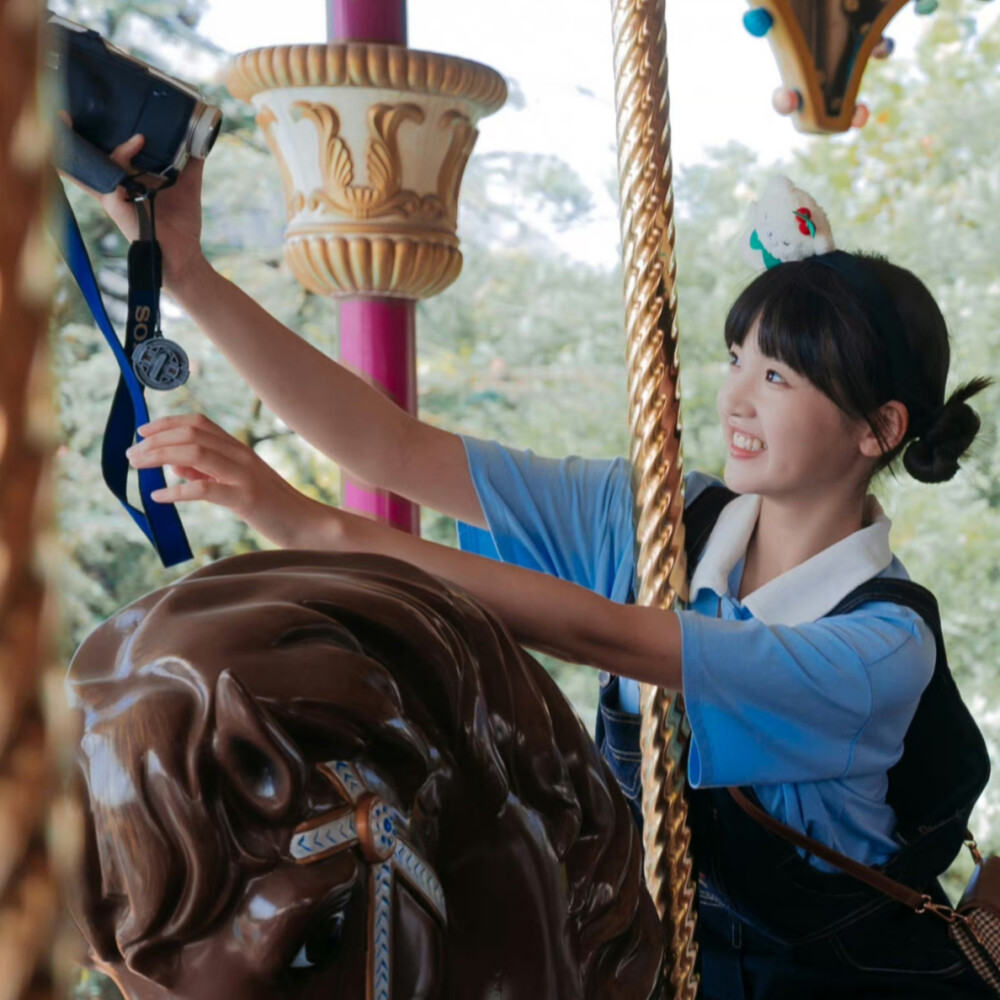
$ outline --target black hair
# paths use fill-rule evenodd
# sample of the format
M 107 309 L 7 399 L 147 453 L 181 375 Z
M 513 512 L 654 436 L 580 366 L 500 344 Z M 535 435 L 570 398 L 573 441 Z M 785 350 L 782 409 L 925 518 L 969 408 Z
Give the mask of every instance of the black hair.
M 993 381 L 980 376 L 957 388 L 946 401 L 945 391 L 950 355 L 948 328 L 933 296 L 915 275 L 877 255 L 856 253 L 851 255 L 882 287 L 897 311 L 912 359 L 905 385 L 893 383 L 889 353 L 876 328 L 871 307 L 842 274 L 811 259 L 783 263 L 762 273 L 744 289 L 732 305 L 725 323 L 726 346 L 741 345 L 756 320 L 759 351 L 790 366 L 832 400 L 849 418 L 866 420 L 885 450 L 874 471 L 889 468 L 902 452 L 904 468 L 917 480 L 933 483 L 951 479 L 981 426 L 979 417 L 966 401 Z M 892 399 L 905 404 L 910 417 L 906 434 L 895 448 L 886 447 L 884 424 L 879 421 L 878 409 Z

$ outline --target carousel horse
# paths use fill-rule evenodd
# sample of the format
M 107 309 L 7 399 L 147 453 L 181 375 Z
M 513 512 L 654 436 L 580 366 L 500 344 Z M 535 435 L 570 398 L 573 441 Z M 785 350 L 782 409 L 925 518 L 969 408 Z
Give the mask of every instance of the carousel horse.
M 78 771 L 87 811 L 85 862 L 71 906 L 97 967 L 111 976 L 129 1000 L 276 1000 L 280 998 L 366 998 L 370 1000 L 550 1000 L 651 998 L 662 988 L 664 933 L 643 883 L 640 840 L 624 798 L 568 703 L 542 668 L 515 643 L 497 619 L 465 593 L 398 561 L 371 556 L 273 550 L 224 559 L 138 600 L 95 630 L 79 648 L 68 674 L 69 697 L 84 719 Z

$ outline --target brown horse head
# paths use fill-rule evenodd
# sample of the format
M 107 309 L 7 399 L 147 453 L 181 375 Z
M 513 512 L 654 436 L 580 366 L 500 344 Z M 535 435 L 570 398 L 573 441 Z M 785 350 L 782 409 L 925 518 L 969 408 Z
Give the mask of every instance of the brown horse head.
M 79 763 L 89 809 L 87 858 L 74 910 L 97 965 L 110 973 L 130 1000 L 190 1000 L 310 998 L 555 1000 L 653 997 L 663 962 L 662 929 L 642 883 L 640 842 L 623 798 L 577 718 L 546 673 L 515 644 L 498 620 L 464 593 L 406 564 L 378 557 L 280 551 L 224 559 L 134 603 L 93 632 L 75 656 L 69 675 L 70 696 L 85 718 Z

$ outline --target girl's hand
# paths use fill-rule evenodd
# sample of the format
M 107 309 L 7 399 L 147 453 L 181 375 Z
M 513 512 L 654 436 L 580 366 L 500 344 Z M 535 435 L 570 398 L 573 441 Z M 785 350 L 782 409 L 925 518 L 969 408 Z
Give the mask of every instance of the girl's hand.
M 197 413 L 161 418 L 139 428 L 144 440 L 126 452 L 134 468 L 170 466 L 187 481 L 152 492 L 152 499 L 161 504 L 202 500 L 223 506 L 280 547 L 337 549 L 342 541 L 343 523 L 351 517 L 301 494 L 283 479 L 249 447 L 233 437 L 208 418 Z
M 175 184 L 156 194 L 156 236 L 163 254 L 164 285 L 169 289 L 180 284 L 184 277 L 206 263 L 201 250 L 201 197 L 204 160 L 191 157 Z M 73 179 L 68 178 L 98 202 L 130 242 L 139 238 L 135 206 L 128 201 L 124 188 L 120 187 L 108 194 L 100 194 Z M 144 136 L 137 134 L 111 152 L 111 159 L 122 168 L 132 171 L 131 161 L 142 149 Z M 59 112 L 68 125 L 72 123 L 65 112 Z

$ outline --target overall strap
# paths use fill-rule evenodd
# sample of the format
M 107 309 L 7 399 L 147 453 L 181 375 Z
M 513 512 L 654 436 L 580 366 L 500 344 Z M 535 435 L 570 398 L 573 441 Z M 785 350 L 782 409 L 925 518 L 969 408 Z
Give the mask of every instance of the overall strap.
M 887 602 L 909 607 L 921 616 L 934 636 L 936 647 L 935 670 L 921 697 L 905 737 L 901 759 L 888 771 L 887 803 L 894 809 L 904 849 L 886 866 L 896 877 L 912 883 L 936 876 L 950 864 L 966 839 L 969 814 L 988 781 L 990 770 L 989 754 L 981 733 L 961 697 L 948 665 L 937 603 L 931 591 L 911 581 L 875 577 L 859 586 L 836 605 L 829 616 L 847 614 L 870 602 Z M 858 873 L 841 859 L 831 859 L 811 841 L 806 849 L 858 877 Z M 734 796 L 742 808 L 746 811 L 745 796 Z M 783 831 L 777 834 L 798 844 Z M 885 885 L 878 885 L 880 891 L 889 892 Z M 766 827 L 776 833 L 773 822 Z
M 935 637 L 936 659 L 934 673 L 922 695 L 904 741 L 904 754 L 889 772 L 887 800 L 897 812 L 901 832 L 907 840 L 924 837 L 935 831 L 952 845 L 944 849 L 952 858 L 960 847 L 970 811 L 988 781 L 990 770 L 989 754 L 984 739 L 962 699 L 948 665 L 937 602 L 930 590 L 908 580 L 873 578 L 846 596 L 830 614 L 843 614 L 871 601 L 886 601 L 909 607 L 921 616 Z
M 744 812 L 770 832 L 794 844 L 842 871 L 867 884 L 918 912 L 924 912 L 932 901 L 930 897 L 890 878 L 873 868 L 856 861 L 830 848 L 818 841 L 773 818 L 738 788 L 729 788 L 730 794 Z
M 807 941 L 832 933 L 846 918 L 878 907 L 884 893 L 915 909 L 935 910 L 927 895 L 962 846 L 970 811 L 988 779 L 989 762 L 983 738 L 961 699 L 948 668 L 936 599 L 926 588 L 906 580 L 874 578 L 845 596 L 828 615 L 845 615 L 871 602 L 887 602 L 909 607 L 922 617 L 935 637 L 936 653 L 934 673 L 905 736 L 902 759 L 889 771 L 887 800 L 896 813 L 902 848 L 872 879 L 867 868 L 861 877 L 850 859 L 825 854 L 828 849 L 792 830 L 789 838 L 765 812 L 762 820 L 753 788 L 692 790 L 690 797 L 690 816 L 699 869 L 732 910 L 784 942 Z M 685 512 L 686 547 L 690 571 L 697 564 L 720 513 L 737 495 L 718 485 L 700 493 Z M 828 873 L 815 870 L 791 848 L 793 843 L 856 877 L 861 895 L 842 885 L 836 893 L 827 891 Z
M 940 617 L 936 599 L 931 591 L 921 585 L 909 580 L 876 577 L 863 583 L 848 594 L 829 612 L 828 616 L 847 614 L 864 604 L 877 601 L 884 601 L 901 605 L 916 611 L 936 635 L 940 630 Z
M 776 820 L 762 809 L 739 789 L 731 787 L 730 794 L 744 812 L 767 830 L 822 859 L 834 867 L 906 906 L 917 914 L 931 913 L 950 924 L 956 921 L 963 922 L 975 935 L 975 930 L 967 915 L 955 909 L 948 903 L 937 902 L 929 893 L 916 891 L 909 886 L 890 878 L 878 869 L 862 864 L 836 851 Z M 966 840 L 978 865 L 981 860 L 972 835 L 966 830 Z
M 685 548 L 689 575 L 693 570 L 699 560 L 718 519 L 724 507 L 739 495 L 720 485 L 705 488 L 684 510 Z

